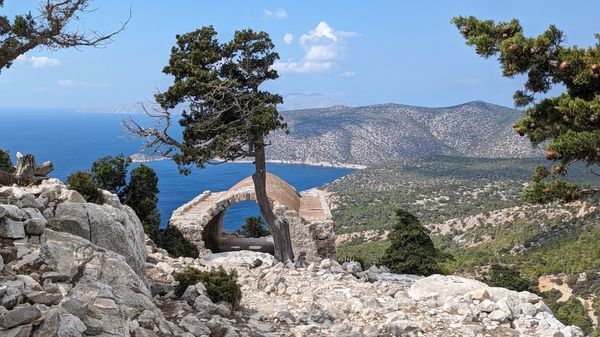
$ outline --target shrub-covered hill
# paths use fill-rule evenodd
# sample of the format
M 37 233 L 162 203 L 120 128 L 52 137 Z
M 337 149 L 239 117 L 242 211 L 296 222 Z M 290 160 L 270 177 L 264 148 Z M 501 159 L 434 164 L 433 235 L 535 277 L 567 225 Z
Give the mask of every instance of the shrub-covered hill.
M 512 265 L 534 285 L 543 278 L 572 280 L 569 288 L 572 293 L 589 302 L 590 310 L 595 298 L 600 297 L 600 200 L 591 199 L 565 204 L 530 205 L 521 200 L 521 193 L 530 178 L 534 166 L 543 162 L 535 159 L 489 159 L 437 156 L 377 165 L 344 177 L 327 186 L 335 207 L 333 211 L 338 237 L 338 250 L 341 256 L 357 256 L 369 263 L 376 262 L 387 246 L 386 236 L 394 218 L 394 209 L 402 208 L 415 213 L 431 231 L 436 245 L 456 258 L 446 265 L 454 273 L 482 278 L 490 265 L 496 263 Z M 570 178 L 576 181 L 598 185 L 600 180 L 589 173 L 589 168 L 578 166 L 571 171 Z

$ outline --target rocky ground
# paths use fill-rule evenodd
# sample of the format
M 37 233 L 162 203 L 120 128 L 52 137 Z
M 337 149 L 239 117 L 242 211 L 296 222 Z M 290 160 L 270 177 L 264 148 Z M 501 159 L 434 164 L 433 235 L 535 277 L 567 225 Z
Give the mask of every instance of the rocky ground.
M 286 336 L 584 336 L 578 328 L 566 327 L 555 319 L 538 296 L 525 292 L 519 293 L 500 288 L 491 288 L 477 281 L 449 276 L 418 277 L 392 274 L 376 267 L 363 272 L 357 263 L 340 264 L 328 259 L 312 264 L 284 265 L 275 261 L 271 255 L 246 251 L 205 255 L 199 259 L 184 258 L 174 259 L 148 241 L 139 241 L 141 224 L 132 211 L 106 192 L 109 203 L 99 206 L 84 203 L 80 196 L 57 181 L 48 181 L 41 185 L 28 189 L 0 187 L 0 336 L 104 336 L 183 336 L 187 337 Z M 189 287 L 181 298 L 174 297 L 175 274 L 187 267 L 209 270 L 220 267 L 238 270 L 243 296 L 240 304 L 234 307 L 225 303 L 211 303 L 202 284 Z

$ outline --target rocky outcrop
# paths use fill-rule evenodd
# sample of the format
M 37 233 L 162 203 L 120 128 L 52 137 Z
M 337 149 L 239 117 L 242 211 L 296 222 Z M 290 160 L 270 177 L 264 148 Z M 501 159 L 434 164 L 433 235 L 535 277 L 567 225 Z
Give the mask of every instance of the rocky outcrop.
M 68 190 L 66 186 L 56 179 L 44 180 L 40 185 L 31 187 L 0 187 L 0 238 L 15 240 L 20 238 L 25 242 L 39 243 L 40 237 L 46 227 L 62 232 L 70 233 L 86 239 L 99 246 L 113 251 L 125 257 L 126 261 L 136 272 L 140 277 L 145 278 L 145 267 L 146 253 L 144 232 L 140 221 L 131 208 L 120 203 L 116 195 L 104 191 L 104 195 L 107 202 L 102 205 L 87 203 L 76 191 Z
M 232 336 L 288 336 L 461 336 L 557 336 L 584 337 L 580 328 L 565 326 L 555 319 L 538 296 L 527 292 L 520 293 L 501 288 L 492 288 L 480 282 L 458 277 L 436 275 L 424 278 L 410 275 L 391 274 L 384 268 L 371 268 L 363 272 L 357 262 L 340 264 L 328 259 L 302 267 L 279 264 L 268 254 L 245 251 L 220 253 L 207 255 L 201 260 L 182 259 L 172 260 L 159 251 L 153 251 L 149 256 L 159 262 L 149 270 L 151 279 L 169 283 L 177 271 L 190 266 L 208 271 L 221 266 L 238 271 L 243 294 L 239 309 L 232 312 L 230 307 L 208 303 L 204 298 L 203 287 L 189 287 L 184 296 L 186 303 L 168 301 L 170 294 L 166 283 L 160 289 L 163 293 L 156 298 L 164 305 L 174 303 L 182 322 L 191 329 L 195 323 L 207 327 L 214 333 L 213 324 L 218 322 L 220 328 L 215 331 Z M 219 313 L 233 315 L 235 322 L 223 320 Z

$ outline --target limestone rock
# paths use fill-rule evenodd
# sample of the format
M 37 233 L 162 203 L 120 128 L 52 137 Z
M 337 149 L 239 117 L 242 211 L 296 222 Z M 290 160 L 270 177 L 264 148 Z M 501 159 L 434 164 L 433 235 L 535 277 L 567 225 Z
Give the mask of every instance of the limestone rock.
M 24 222 L 12 220 L 8 218 L 4 218 L 0 220 L 0 237 L 11 239 L 19 239 L 25 237 Z
M 41 317 L 41 311 L 37 307 L 33 306 L 23 306 L 25 307 L 16 308 L 0 316 L 0 327 L 6 329 L 21 325 L 27 324 L 33 322 Z
M 29 337 L 31 333 L 32 329 L 32 324 L 28 324 L 26 325 L 21 325 L 7 330 L 1 331 L 2 337 Z
M 56 230 L 73 234 L 82 237 L 99 246 L 113 251 L 124 256 L 127 262 L 136 272 L 140 277 L 145 278 L 145 262 L 147 254 L 145 245 L 144 232 L 140 221 L 131 208 L 125 206 L 121 209 L 106 205 L 99 205 L 88 203 L 62 203 L 57 206 L 54 216 L 50 220 L 50 226 Z
M 25 232 L 30 235 L 41 235 L 44 231 L 45 228 L 47 224 L 47 220 L 44 218 L 33 218 L 25 221 L 24 224 L 25 228 Z
M 81 194 L 76 191 L 72 190 L 66 190 L 64 191 L 63 191 L 59 198 L 61 200 L 66 202 L 75 203 L 85 203 L 86 201 Z

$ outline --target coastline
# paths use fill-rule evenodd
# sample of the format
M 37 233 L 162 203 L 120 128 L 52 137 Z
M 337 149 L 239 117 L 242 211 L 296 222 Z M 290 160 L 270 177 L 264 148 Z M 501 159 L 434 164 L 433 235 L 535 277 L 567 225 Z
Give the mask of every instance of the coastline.
M 284 160 L 266 159 L 266 163 L 285 164 L 303 165 L 310 166 L 330 167 L 337 168 L 345 168 L 361 170 L 367 168 L 367 166 L 359 164 L 348 163 L 330 162 L 326 161 L 318 162 L 306 161 Z M 252 163 L 252 160 L 241 159 L 241 160 L 230 161 L 230 163 Z
M 312 166 L 329 167 L 336 168 L 346 168 L 360 170 L 367 168 L 367 166 L 365 165 L 350 163 L 344 163 L 324 161 L 318 162 L 307 161 L 291 160 L 285 160 L 267 159 L 266 163 L 285 164 L 301 165 Z M 150 158 L 139 156 L 132 155 L 130 157 L 134 163 L 145 163 L 149 162 L 167 160 L 171 160 L 170 158 L 162 157 Z M 230 163 L 252 163 L 252 160 L 244 159 L 238 159 L 240 160 L 230 161 Z M 219 160 L 217 157 L 215 160 Z

